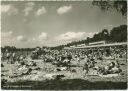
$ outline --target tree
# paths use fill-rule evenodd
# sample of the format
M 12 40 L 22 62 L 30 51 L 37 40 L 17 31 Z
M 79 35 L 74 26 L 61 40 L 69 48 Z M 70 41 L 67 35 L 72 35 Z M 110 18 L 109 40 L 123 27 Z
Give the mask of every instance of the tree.
M 109 33 L 107 29 L 103 29 L 101 33 L 102 35 L 103 40 L 108 41 L 109 39 Z
M 110 41 L 115 42 L 126 42 L 127 40 L 127 25 L 122 25 L 118 27 L 114 27 L 110 32 Z
M 95 0 L 91 3 L 94 5 L 99 6 L 101 10 L 105 11 L 111 9 L 115 9 L 119 12 L 124 16 L 128 15 L 127 14 L 127 0 L 113 0 L 115 1 L 107 0 L 98 0 L 100 1 Z

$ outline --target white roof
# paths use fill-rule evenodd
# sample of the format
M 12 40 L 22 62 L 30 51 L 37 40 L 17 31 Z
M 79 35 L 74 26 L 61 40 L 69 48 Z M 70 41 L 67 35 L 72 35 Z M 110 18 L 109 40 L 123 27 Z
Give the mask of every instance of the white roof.
M 71 47 L 74 48 L 86 48 L 99 47 L 112 46 L 123 45 L 127 45 L 127 42 L 124 42 L 120 43 L 116 43 L 108 44 L 96 45 L 89 46 L 77 47 Z

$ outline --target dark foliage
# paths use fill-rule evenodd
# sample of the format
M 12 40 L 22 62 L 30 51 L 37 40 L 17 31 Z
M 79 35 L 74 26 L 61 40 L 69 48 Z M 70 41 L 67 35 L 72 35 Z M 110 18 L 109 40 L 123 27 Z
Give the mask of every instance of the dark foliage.
M 115 1 L 109 0 L 94 0 L 92 3 L 92 4 L 97 6 L 100 7 L 101 10 L 105 11 L 111 9 L 115 9 L 119 12 L 124 16 L 128 15 L 127 14 L 127 0 L 113 0 Z
M 111 31 L 110 34 L 110 39 L 111 37 L 110 41 L 115 42 L 126 42 L 127 40 L 127 26 L 126 25 L 122 25 L 118 27 L 114 27 Z

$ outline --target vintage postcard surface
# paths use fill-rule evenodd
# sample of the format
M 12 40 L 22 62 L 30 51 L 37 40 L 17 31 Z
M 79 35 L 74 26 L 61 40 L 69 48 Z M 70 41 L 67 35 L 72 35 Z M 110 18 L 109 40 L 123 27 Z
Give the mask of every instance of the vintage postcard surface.
M 38 1 L 34 0 L 30 1 L 18 0 L 20 1 L 8 0 L 3 1 L 1 3 L 1 89 L 4 90 L 127 90 L 127 0 L 114 0 L 116 1 L 108 0 L 102 0 L 94 1 L 96 0 L 84 1 L 76 0 L 70 1 L 70 0 Z

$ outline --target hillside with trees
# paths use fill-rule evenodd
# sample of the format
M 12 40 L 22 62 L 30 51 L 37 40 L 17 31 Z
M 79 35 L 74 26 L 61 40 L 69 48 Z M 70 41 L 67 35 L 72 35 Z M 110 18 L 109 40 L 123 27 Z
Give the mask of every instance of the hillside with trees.
M 90 42 L 105 41 L 107 42 L 105 43 L 111 43 L 122 42 L 126 42 L 127 40 L 127 25 L 120 25 L 120 26 L 112 28 L 113 29 L 109 31 L 106 29 L 104 29 L 100 32 L 96 34 L 94 34 L 92 38 L 88 37 L 86 38 L 88 39 L 78 41 L 74 41 L 65 45 L 55 46 L 57 47 L 53 47 L 50 49 L 61 49 L 65 47 L 68 47 L 77 45 L 84 44 L 88 45 Z

